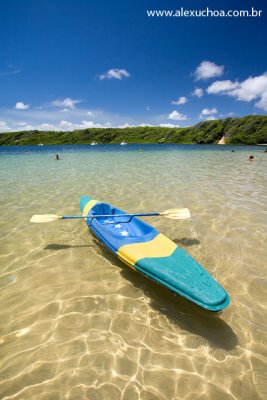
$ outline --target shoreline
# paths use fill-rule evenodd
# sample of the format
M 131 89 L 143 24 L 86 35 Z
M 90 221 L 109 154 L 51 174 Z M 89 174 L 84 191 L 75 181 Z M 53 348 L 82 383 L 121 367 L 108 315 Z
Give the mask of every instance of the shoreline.
M 37 144 L 28 144 L 6 145 L 0 145 L 0 153 L 6 149 L 18 149 L 19 153 L 19 149 L 28 148 L 41 153 L 48 150 L 55 151 L 60 151 L 60 148 L 74 148 L 83 147 L 89 151 L 96 152 L 99 150 L 107 151 L 113 148 L 121 149 L 121 151 L 133 150 L 137 150 L 142 151 L 141 149 L 147 147 L 153 146 L 154 148 L 161 149 L 167 149 L 171 150 L 172 148 L 179 147 L 184 150 L 192 148 L 198 148 L 198 150 L 205 149 L 207 150 L 212 148 L 217 150 L 221 152 L 237 148 L 243 149 L 248 148 L 255 148 L 263 149 L 267 145 L 261 144 L 223 144 L 215 143 L 207 144 L 185 143 L 166 143 L 162 144 L 156 143 L 129 143 L 125 146 L 122 146 L 118 143 L 105 143 L 107 144 L 100 143 L 96 146 L 92 146 L 91 144 L 87 143 L 76 143 L 72 144 L 68 143 L 57 143 L 53 144 L 43 144 L 41 147 Z

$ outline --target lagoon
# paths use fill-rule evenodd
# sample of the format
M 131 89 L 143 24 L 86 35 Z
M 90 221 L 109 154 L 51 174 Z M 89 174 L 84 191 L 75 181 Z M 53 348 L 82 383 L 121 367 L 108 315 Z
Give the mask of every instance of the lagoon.
M 72 146 L 46 146 L 0 147 L 0 201 L 1 209 L 0 266 L 1 328 L 0 395 L 2 399 L 142 399 L 228 399 L 263 399 L 267 396 L 266 373 L 267 368 L 266 347 L 267 299 L 266 287 L 267 191 L 267 155 L 262 147 L 250 147 L 206 145 L 76 145 Z M 174 207 L 189 207 L 192 216 L 191 220 L 177 221 L 153 217 L 145 220 L 173 240 L 195 258 L 227 291 L 231 298 L 230 306 L 219 315 L 207 312 L 137 274 L 111 254 L 90 234 L 83 220 L 67 220 L 46 224 L 28 224 L 32 214 L 79 214 L 79 197 L 86 194 L 130 212 L 162 211 Z M 254 161 L 247 160 L 252 153 Z M 53 160 L 56 153 L 61 159 Z

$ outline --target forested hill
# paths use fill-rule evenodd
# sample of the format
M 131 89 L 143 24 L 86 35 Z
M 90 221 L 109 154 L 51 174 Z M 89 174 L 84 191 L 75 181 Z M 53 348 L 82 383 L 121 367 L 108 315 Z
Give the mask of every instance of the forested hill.
M 255 116 L 251 115 L 241 118 L 230 118 L 219 120 L 201 122 L 194 126 L 184 128 L 148 127 L 110 128 L 93 128 L 80 130 L 60 132 L 58 131 L 37 131 L 39 130 L 14 132 L 0 133 L 0 145 L 15 145 L 60 144 L 89 144 L 94 141 L 100 144 L 119 143 L 125 141 L 128 143 L 148 143 L 146 144 L 161 143 L 192 144 L 207 144 L 218 143 L 223 136 L 226 144 L 246 144 L 250 145 L 267 143 L 267 116 Z

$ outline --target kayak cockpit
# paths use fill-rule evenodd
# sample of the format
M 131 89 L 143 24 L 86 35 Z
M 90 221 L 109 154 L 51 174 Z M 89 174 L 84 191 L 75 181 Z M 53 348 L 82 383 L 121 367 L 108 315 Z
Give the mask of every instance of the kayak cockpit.
M 106 203 L 96 203 L 88 213 L 87 223 L 99 238 L 115 253 L 116 253 L 121 246 L 128 244 L 149 241 L 153 239 L 158 233 L 154 228 L 136 217 L 129 219 L 129 215 L 124 217 L 125 212 Z M 99 218 L 90 218 L 90 216 L 94 216 L 96 215 L 102 216 Z
M 92 226 L 97 226 L 102 225 L 103 229 L 112 232 L 113 235 L 120 237 L 135 237 L 144 236 L 154 231 L 154 228 L 141 220 L 137 218 L 129 218 L 125 212 L 109 205 L 105 203 L 99 203 L 92 207 L 92 208 L 87 217 L 101 215 L 101 218 L 93 218 L 89 220 Z M 104 216 L 107 215 L 107 217 Z

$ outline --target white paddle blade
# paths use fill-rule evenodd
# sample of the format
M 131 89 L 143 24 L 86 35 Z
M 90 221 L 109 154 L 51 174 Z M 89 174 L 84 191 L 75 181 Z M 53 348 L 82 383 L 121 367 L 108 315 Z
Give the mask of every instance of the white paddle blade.
M 171 209 L 167 210 L 160 214 L 161 215 L 167 218 L 174 219 L 187 219 L 191 217 L 190 212 L 188 208 L 182 208 L 180 209 Z
M 42 223 L 51 222 L 60 219 L 62 219 L 62 216 L 50 214 L 46 214 L 48 215 L 33 215 L 31 219 L 30 220 L 31 223 Z

